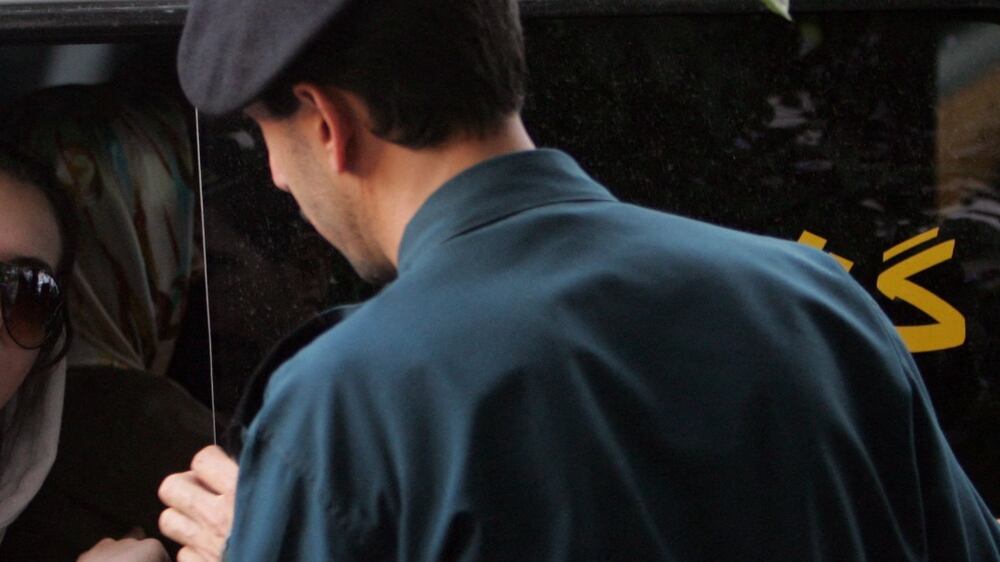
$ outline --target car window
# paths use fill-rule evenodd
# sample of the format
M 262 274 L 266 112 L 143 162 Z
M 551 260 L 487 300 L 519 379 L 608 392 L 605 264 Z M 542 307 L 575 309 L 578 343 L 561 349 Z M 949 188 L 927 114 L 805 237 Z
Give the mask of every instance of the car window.
M 565 147 L 623 199 L 741 229 L 799 241 L 832 253 L 887 313 L 916 357 L 952 445 L 995 509 L 1000 509 L 996 437 L 1000 432 L 1000 351 L 997 345 L 1000 314 L 1000 25 L 914 14 L 858 13 L 799 17 L 793 26 L 771 17 L 646 17 L 539 19 L 528 24 L 533 85 L 527 111 L 528 126 L 539 143 Z

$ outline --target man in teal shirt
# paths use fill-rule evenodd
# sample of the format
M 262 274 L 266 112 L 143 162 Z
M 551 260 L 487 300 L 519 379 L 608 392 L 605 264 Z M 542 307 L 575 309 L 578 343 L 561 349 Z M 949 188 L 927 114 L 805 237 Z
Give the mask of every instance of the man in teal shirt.
M 230 560 L 500 560 L 533 561 L 626 560 L 1000 560 L 1000 530 L 947 447 L 912 359 L 879 309 L 836 263 L 821 253 L 789 242 L 745 234 L 618 202 L 563 152 L 535 149 L 517 116 L 523 99 L 524 61 L 516 4 L 511 0 L 194 1 L 180 51 L 181 81 L 195 105 L 216 114 L 242 108 L 258 123 L 267 142 L 275 185 L 291 193 L 315 228 L 347 257 L 362 276 L 387 287 L 336 326 L 318 335 L 273 373 L 259 412 L 245 432 L 231 530 L 227 516 L 212 516 L 235 492 L 204 468 L 164 484 L 163 531 L 187 544 L 185 556 L 213 558 L 227 537 Z

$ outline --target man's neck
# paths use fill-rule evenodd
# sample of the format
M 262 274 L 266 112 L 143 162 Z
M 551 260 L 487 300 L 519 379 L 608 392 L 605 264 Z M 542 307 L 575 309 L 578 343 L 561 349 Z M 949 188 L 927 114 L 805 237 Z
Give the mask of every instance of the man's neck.
M 377 242 L 394 266 L 398 266 L 398 252 L 406 226 L 429 197 L 447 182 L 464 171 L 484 161 L 507 154 L 533 149 L 534 145 L 518 116 L 511 116 L 496 133 L 484 138 L 460 138 L 433 149 L 412 150 L 389 144 L 383 154 L 377 175 L 372 177 L 370 194 L 372 205 L 369 215 Z

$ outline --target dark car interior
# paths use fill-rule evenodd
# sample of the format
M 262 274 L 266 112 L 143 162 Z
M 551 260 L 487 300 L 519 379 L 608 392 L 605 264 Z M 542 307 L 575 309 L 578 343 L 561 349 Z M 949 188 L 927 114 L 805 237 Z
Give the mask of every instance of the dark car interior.
M 622 200 L 761 234 L 799 241 L 833 254 L 892 319 L 917 361 L 951 446 L 994 513 L 1000 513 L 1000 210 L 1000 3 L 910 2 L 806 2 L 790 23 L 745 2 L 523 0 L 522 4 L 531 79 L 523 117 L 537 145 L 565 149 Z M 175 80 L 175 49 L 185 3 L 148 1 L 0 3 L 0 115 L 56 88 L 75 100 L 106 96 L 142 101 L 156 95 L 179 110 L 192 173 L 183 176 L 191 194 L 193 266 L 184 286 L 171 354 L 153 360 L 173 387 L 158 391 L 170 404 L 193 402 L 157 414 L 181 425 L 197 423 L 206 440 L 232 416 L 250 373 L 285 333 L 328 307 L 361 301 L 375 294 L 300 216 L 293 199 L 270 186 L 266 149 L 256 128 L 242 114 L 217 119 L 199 115 L 185 100 Z M 75 498 L 76 510 L 99 513 L 69 539 L 58 538 L 72 522 L 44 510 L 65 509 L 57 500 L 23 517 L 0 545 L 0 560 L 52 559 L 138 525 L 155 537 L 156 487 L 115 499 L 117 510 Z M 78 392 L 118 398 L 99 402 L 108 427 L 131 426 L 147 390 L 88 378 Z M 170 444 L 170 433 L 151 436 L 124 429 L 102 437 L 127 442 L 130 451 L 161 450 L 170 452 L 149 457 L 155 473 L 169 473 L 194 443 Z

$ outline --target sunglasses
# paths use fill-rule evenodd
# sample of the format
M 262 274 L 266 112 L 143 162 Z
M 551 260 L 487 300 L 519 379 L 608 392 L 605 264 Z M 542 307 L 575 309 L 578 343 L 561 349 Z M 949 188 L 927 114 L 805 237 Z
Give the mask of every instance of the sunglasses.
M 62 312 L 64 299 L 56 279 L 47 267 L 40 263 L 18 263 L 12 264 L 0 262 L 0 316 L 4 328 L 12 339 L 19 347 L 29 350 L 41 348 L 61 334 L 64 322 Z

